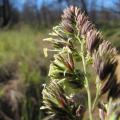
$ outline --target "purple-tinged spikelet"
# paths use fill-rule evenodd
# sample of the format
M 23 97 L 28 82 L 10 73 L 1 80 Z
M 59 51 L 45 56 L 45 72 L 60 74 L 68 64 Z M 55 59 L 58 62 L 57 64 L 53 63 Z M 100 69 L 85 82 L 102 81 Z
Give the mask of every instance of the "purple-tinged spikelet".
M 101 89 L 101 94 L 104 94 L 105 93 L 112 88 L 113 85 L 114 87 L 114 83 L 117 81 L 114 80 L 115 76 L 114 78 L 114 73 L 116 68 L 117 62 L 115 58 L 115 57 L 117 53 L 116 49 L 111 46 L 113 45 L 109 44 L 111 43 L 107 41 L 103 41 L 100 45 L 97 51 L 94 52 L 93 56 L 94 68 L 99 77 L 101 81 L 103 81 Z
M 95 48 L 96 50 L 99 46 L 101 42 L 102 44 L 103 39 L 99 32 L 95 30 L 90 30 L 87 35 L 86 39 L 86 43 L 87 49 L 91 55 L 92 55 L 92 54 L 94 51 Z
M 111 46 L 110 42 L 106 41 L 105 41 L 101 43 L 97 51 L 95 51 L 93 55 L 94 67 L 96 72 L 101 80 L 104 80 L 108 74 L 112 72 L 112 68 L 113 69 L 116 62 L 115 59 L 116 52 L 114 48 Z
M 70 7 L 65 9 L 62 16 L 62 23 L 61 23 L 65 31 L 71 34 L 74 33 L 75 17 L 75 7 L 71 6 Z

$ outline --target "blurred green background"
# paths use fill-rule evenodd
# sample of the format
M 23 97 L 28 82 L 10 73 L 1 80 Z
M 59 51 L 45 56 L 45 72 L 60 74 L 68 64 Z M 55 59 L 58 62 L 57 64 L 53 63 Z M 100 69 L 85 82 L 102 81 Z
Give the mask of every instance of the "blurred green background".
M 105 39 L 110 41 L 116 46 L 119 51 L 120 49 L 120 0 L 47 0 L 20 0 L 22 1 L 16 0 L 0 0 L 0 120 L 42 120 L 44 115 L 43 111 L 40 111 L 40 107 L 42 104 L 42 90 L 45 83 L 50 80 L 47 76 L 50 62 L 52 59 L 51 55 L 48 56 L 48 58 L 45 58 L 43 52 L 43 48 L 49 47 L 50 45 L 42 40 L 47 37 L 48 37 L 48 33 L 52 31 L 52 27 L 59 23 L 63 9 L 70 5 L 76 5 L 86 12 L 90 18 L 96 26 L 102 33 Z

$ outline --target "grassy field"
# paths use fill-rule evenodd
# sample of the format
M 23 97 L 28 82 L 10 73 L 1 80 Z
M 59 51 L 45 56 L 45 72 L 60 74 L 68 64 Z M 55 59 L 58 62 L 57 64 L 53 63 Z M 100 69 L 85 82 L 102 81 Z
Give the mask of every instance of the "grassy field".
M 16 58 L 16 57 L 19 58 L 23 58 L 24 60 L 27 59 L 31 59 L 41 55 L 42 53 L 41 49 L 40 48 L 40 47 L 37 42 L 41 42 L 43 37 L 43 33 L 42 35 L 39 31 L 35 31 L 26 26 L 27 27 L 22 28 L 18 30 L 16 29 L 4 31 L 0 31 L 0 60 L 3 61 L 8 59 L 9 57 L 9 60 L 12 60 Z M 42 44 L 41 45 L 42 47 Z
M 111 41 L 114 46 L 119 47 L 120 47 L 120 23 L 116 22 L 118 23 L 114 23 L 112 26 L 108 25 L 104 24 L 106 25 L 103 24 L 100 28 L 100 30 L 102 31 L 103 37 L 106 39 L 104 40 L 108 40 Z
M 39 66 L 40 67 L 44 66 L 47 67 L 47 59 L 46 61 L 43 53 L 43 49 L 46 45 L 46 43 L 43 43 L 42 39 L 47 36 L 48 31 L 46 30 L 41 31 L 37 30 L 35 30 L 27 26 L 25 26 L 19 29 L 6 30 L 0 31 L 0 65 L 12 62 L 16 62 L 20 65 L 24 72 L 26 68 L 24 67 L 28 67 L 25 65 L 30 65 L 34 67 L 34 69 Z M 45 34 L 46 32 L 46 36 Z
M 22 94 L 23 101 L 22 104 L 23 107 L 22 112 L 22 120 L 32 120 L 36 120 L 41 119 L 41 114 L 39 111 L 40 106 L 41 102 L 40 103 L 42 95 L 41 97 L 42 84 L 46 79 L 48 68 L 48 64 L 49 59 L 45 59 L 43 52 L 43 48 L 48 44 L 44 43 L 43 43 L 42 39 L 48 34 L 48 30 L 39 30 L 33 29 L 28 26 L 24 26 L 24 27 L 18 29 L 6 30 L 1 30 L 0 33 L 0 91 L 0 97 L 1 101 L 4 97 L 5 100 L 10 93 L 11 97 L 9 95 L 9 101 L 14 101 L 17 99 L 12 100 L 12 95 L 11 92 L 14 91 L 18 94 L 15 97 L 17 96 L 21 98 L 18 93 Z M 35 113 L 31 111 L 35 109 L 36 113 Z M 4 104 L 8 104 L 10 103 L 6 103 Z M 3 111 L 4 113 L 4 108 Z

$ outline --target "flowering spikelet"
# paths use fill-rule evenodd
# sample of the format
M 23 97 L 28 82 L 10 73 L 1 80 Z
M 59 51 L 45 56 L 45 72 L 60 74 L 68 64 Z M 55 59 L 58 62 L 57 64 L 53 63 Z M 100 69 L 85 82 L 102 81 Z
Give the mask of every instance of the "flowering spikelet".
M 87 49 L 91 55 L 94 51 L 95 48 L 96 50 L 99 46 L 101 42 L 102 44 L 103 39 L 100 34 L 100 33 L 95 30 L 90 30 L 87 35 L 86 39 L 86 43 Z
M 67 82 L 73 87 L 78 88 L 82 88 L 84 85 L 84 77 L 83 73 L 79 70 L 75 69 L 74 64 L 74 62 L 72 54 L 69 53 L 67 58 L 65 58 L 61 55 L 59 54 L 55 56 L 55 60 L 51 63 L 49 73 L 50 78 L 54 80 L 63 80 L 63 79 Z
M 113 78 L 114 73 L 117 63 L 115 57 L 116 53 L 117 53 L 115 49 L 115 47 L 114 49 L 108 41 L 103 41 L 100 45 L 97 51 L 94 52 L 93 57 L 94 66 L 95 70 L 99 77 L 101 81 L 105 81 L 104 82 L 102 85 L 101 94 L 106 93 L 104 92 L 108 92 L 106 91 L 111 88 L 111 85 L 115 85 L 112 83 L 114 82 L 112 76 Z
M 74 33 L 75 28 L 74 30 L 75 22 L 75 7 L 71 6 L 70 7 L 65 9 L 63 12 L 62 19 L 62 23 L 61 23 L 65 31 L 69 33 Z
M 88 22 L 88 18 L 87 15 L 86 17 L 84 13 L 80 12 L 79 13 L 76 17 L 77 17 L 77 26 L 79 29 L 79 26 L 81 30 L 83 26 L 86 22 L 87 20 Z
M 107 76 L 110 71 L 111 73 L 110 69 L 111 70 L 115 62 L 115 57 L 114 59 L 115 55 L 115 51 L 112 47 L 111 45 L 108 41 L 104 41 L 102 44 L 101 43 L 99 47 L 97 52 L 96 50 L 95 53 L 93 55 L 94 67 L 96 71 L 96 72 L 99 76 L 100 79 L 103 80 L 106 78 L 106 74 Z
M 52 33 L 50 33 L 50 36 L 52 37 L 44 39 L 44 41 L 47 41 L 52 43 L 54 48 L 57 49 L 61 49 L 66 46 L 69 46 L 72 50 L 73 48 L 73 47 L 72 43 L 64 33 L 61 26 L 56 26 L 55 28 L 54 26 Z
M 81 30 L 81 36 L 86 36 L 89 31 L 93 29 L 94 29 L 94 25 L 89 21 L 87 20 L 83 25 L 83 26 Z
M 77 106 L 79 105 L 75 106 L 75 104 L 71 97 L 66 96 L 64 89 L 58 84 L 57 84 L 53 82 L 51 83 L 50 84 L 50 85 L 45 88 L 44 89 L 42 93 L 43 93 L 43 103 L 44 105 L 40 108 L 46 111 L 45 112 L 48 114 L 49 117 L 47 118 L 51 119 L 64 120 L 72 120 L 74 119 L 79 120 L 82 116 L 84 112 L 84 107 L 82 106 Z
M 48 35 L 52 36 L 49 38 L 44 39 L 44 41 L 47 41 L 52 43 L 54 48 L 53 52 L 54 51 L 60 51 L 64 49 L 66 47 L 70 49 L 71 52 L 72 50 L 73 56 L 74 56 L 76 60 L 80 60 L 79 52 L 77 50 L 74 44 L 76 42 L 72 40 L 74 39 L 68 37 L 68 35 L 66 35 L 62 27 L 61 26 L 57 26 L 53 28 L 53 32 Z M 51 49 L 50 50 L 51 52 Z

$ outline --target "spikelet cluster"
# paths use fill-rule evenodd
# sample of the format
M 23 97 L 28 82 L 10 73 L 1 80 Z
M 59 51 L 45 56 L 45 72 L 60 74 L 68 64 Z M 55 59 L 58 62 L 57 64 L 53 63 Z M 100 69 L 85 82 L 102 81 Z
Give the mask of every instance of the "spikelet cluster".
M 74 88 L 83 88 L 84 84 L 84 74 L 81 74 L 83 73 L 79 70 L 75 69 L 75 67 L 73 57 L 71 53 L 68 53 L 68 55 L 66 57 L 61 54 L 58 54 L 54 56 L 55 60 L 51 63 L 49 73 L 49 77 L 53 80 L 61 81 L 63 80 L 67 82 L 71 86 Z
M 73 32 L 73 30 L 78 32 L 77 33 L 79 36 L 80 37 L 84 38 L 86 41 L 86 46 L 88 50 L 88 53 L 89 51 L 91 55 L 92 54 L 94 50 L 98 48 L 99 44 L 102 43 L 103 39 L 103 38 L 100 33 L 100 32 L 97 31 L 95 27 L 90 21 L 88 17 L 78 8 L 73 6 L 70 6 L 70 7 L 64 10 L 64 14 L 62 16 L 62 22 L 64 30 L 65 30 L 70 33 L 72 34 Z M 72 30 L 68 30 L 70 29 L 74 29 Z M 71 28 L 70 26 L 71 24 Z M 71 19 L 72 18 L 74 19 Z
M 45 105 L 40 108 L 46 111 L 45 112 L 47 113 L 47 119 L 51 119 L 64 120 L 75 120 L 73 119 L 77 120 L 82 119 L 82 117 L 85 111 L 85 109 L 83 105 L 78 105 L 75 103 L 73 98 L 71 98 L 67 97 L 67 96 L 64 90 L 60 85 L 55 83 L 56 82 L 53 82 L 43 90 L 43 104 Z
M 78 31 L 79 36 L 85 39 L 86 42 L 86 46 L 87 50 L 90 54 L 93 59 L 93 65 L 96 72 L 99 77 L 100 80 L 102 81 L 101 94 L 103 94 L 107 92 L 109 92 L 109 96 L 113 97 L 113 94 L 111 94 L 111 91 L 113 91 L 113 88 L 117 87 L 115 83 L 116 83 L 116 79 L 112 76 L 115 76 L 114 73 L 115 70 L 117 65 L 117 61 L 115 57 L 117 54 L 117 50 L 112 46 L 110 42 L 104 40 L 100 32 L 96 30 L 95 26 L 91 23 L 89 19 L 79 8 L 71 6 L 71 7 L 68 8 L 64 10 L 64 13 L 62 17 L 62 23 L 65 30 L 72 34 L 73 33 L 76 31 L 74 30 Z

